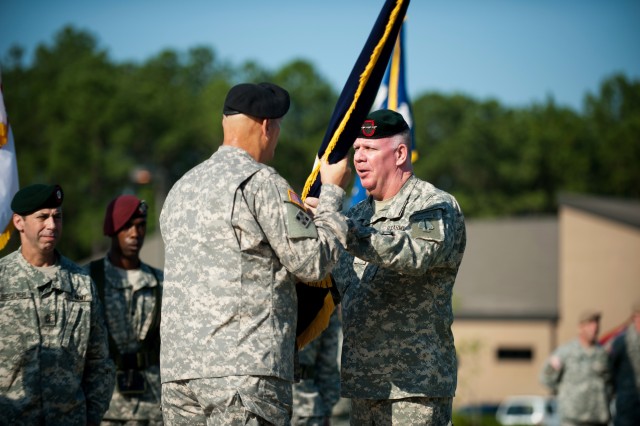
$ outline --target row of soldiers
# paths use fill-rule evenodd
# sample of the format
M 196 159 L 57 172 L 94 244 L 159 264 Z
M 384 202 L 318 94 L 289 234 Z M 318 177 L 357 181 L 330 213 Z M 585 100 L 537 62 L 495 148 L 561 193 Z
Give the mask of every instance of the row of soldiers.
M 133 195 L 120 195 L 110 202 L 105 212 L 103 232 L 112 242 L 105 256 L 80 267 L 62 255 L 56 248 L 62 232 L 62 205 L 64 194 L 60 185 L 35 184 L 21 189 L 12 200 L 14 225 L 20 235 L 21 249 L 0 260 L 0 307 L 3 315 L 0 321 L 0 424 L 19 424 L 162 425 L 160 372 L 159 365 L 160 337 L 159 332 L 163 271 L 141 261 L 140 254 L 146 235 L 147 203 Z M 325 333 L 299 352 L 300 382 L 296 386 L 295 420 L 302 424 L 313 421 L 326 422 L 339 396 L 339 373 L 337 365 L 339 319 L 336 310 Z M 95 292 L 91 288 L 88 273 L 95 283 Z
M 3 382 L 0 391 L 0 424 L 57 424 L 61 425 L 136 424 L 162 424 L 159 358 L 160 340 L 159 336 L 162 271 L 140 261 L 139 254 L 145 239 L 147 204 L 133 195 L 120 195 L 107 206 L 104 221 L 104 234 L 112 240 L 106 256 L 81 267 L 60 253 L 56 247 L 62 235 L 64 190 L 58 185 L 35 184 L 23 188 L 16 193 L 11 203 L 13 223 L 20 238 L 20 248 L 0 260 L 0 377 Z

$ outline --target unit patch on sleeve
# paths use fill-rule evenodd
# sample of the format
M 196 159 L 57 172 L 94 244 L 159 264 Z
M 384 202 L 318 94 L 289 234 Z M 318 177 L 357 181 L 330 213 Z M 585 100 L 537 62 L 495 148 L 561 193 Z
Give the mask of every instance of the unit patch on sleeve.
M 318 236 L 317 230 L 312 218 L 306 211 L 304 204 L 298 195 L 293 190 L 289 189 L 288 192 L 288 196 L 289 200 L 285 202 L 287 213 L 287 232 L 289 238 L 317 238 Z
M 444 237 L 444 225 L 442 217 L 442 210 L 438 209 L 434 209 L 430 210 L 425 210 L 414 213 L 410 218 L 411 233 L 414 238 L 418 238 L 436 241 L 443 241 Z

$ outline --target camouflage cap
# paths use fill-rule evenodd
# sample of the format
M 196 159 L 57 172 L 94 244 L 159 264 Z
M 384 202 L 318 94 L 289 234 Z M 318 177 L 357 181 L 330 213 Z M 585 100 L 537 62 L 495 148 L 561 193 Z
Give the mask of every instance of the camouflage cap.
M 11 208 L 14 213 L 21 215 L 27 215 L 44 208 L 57 208 L 62 204 L 64 195 L 61 186 L 56 184 L 51 185 L 39 184 L 33 184 L 20 189 L 14 196 L 11 203 Z
M 601 312 L 591 309 L 589 309 L 582 312 L 579 317 L 579 323 L 582 323 L 594 321 L 599 321 L 601 316 Z
M 402 115 L 394 111 L 386 109 L 371 112 L 367 117 L 361 128 L 360 134 L 358 136 L 359 138 L 372 139 L 379 139 L 393 136 L 408 129 L 409 127 Z

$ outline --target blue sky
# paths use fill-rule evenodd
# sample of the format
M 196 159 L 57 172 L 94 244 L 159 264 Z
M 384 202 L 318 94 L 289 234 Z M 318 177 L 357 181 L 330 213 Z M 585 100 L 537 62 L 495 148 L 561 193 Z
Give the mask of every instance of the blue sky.
M 556 103 L 579 110 L 586 92 L 595 93 L 603 79 L 619 71 L 634 79 L 640 78 L 640 0 L 413 0 L 409 7 L 405 42 L 409 95 L 415 97 L 427 91 L 465 94 L 480 100 L 494 98 L 507 106 L 524 106 L 553 97 Z M 2 0 L 0 7 L 0 55 L 4 56 L 12 44 L 20 44 L 30 54 L 39 43 L 51 44 L 55 33 L 67 24 L 90 31 L 114 61 L 130 60 L 143 61 L 167 48 L 183 51 L 196 46 L 210 46 L 222 60 L 237 65 L 252 59 L 272 71 L 296 58 L 308 59 L 337 90 L 341 90 L 380 10 L 384 0 L 234 0 L 226 1 L 184 0 L 179 2 L 162 0 L 54 0 Z

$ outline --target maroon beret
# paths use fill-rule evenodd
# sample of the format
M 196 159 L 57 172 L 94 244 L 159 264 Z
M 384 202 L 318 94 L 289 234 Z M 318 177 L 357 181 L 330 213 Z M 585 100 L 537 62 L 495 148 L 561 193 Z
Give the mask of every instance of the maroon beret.
M 113 236 L 118 233 L 127 222 L 134 217 L 146 217 L 147 213 L 147 206 L 145 201 L 139 199 L 133 195 L 121 195 L 112 200 L 108 205 L 105 216 L 103 230 L 105 236 Z

